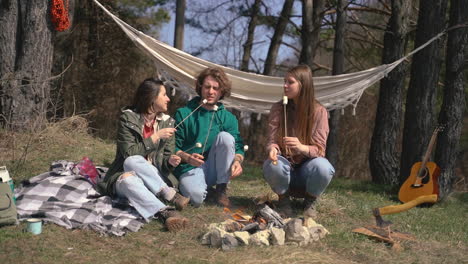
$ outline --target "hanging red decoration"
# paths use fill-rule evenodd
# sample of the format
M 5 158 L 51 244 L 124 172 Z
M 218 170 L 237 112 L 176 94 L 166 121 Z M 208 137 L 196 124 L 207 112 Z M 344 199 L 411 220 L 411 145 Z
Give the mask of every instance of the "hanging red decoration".
M 64 1 L 65 0 L 51 0 L 52 4 L 51 11 L 51 20 L 54 25 L 56 30 L 59 31 L 63 31 L 67 30 L 70 26 L 70 22 L 68 12 L 68 6 L 69 8 L 68 0 L 66 0 L 66 7 Z

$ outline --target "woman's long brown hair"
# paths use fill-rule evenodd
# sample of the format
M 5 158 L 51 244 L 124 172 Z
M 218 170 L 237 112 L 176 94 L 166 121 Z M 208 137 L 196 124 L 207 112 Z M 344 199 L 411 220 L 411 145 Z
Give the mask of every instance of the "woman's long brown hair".
M 294 118 L 297 118 L 295 128 L 294 127 L 296 136 L 302 144 L 309 145 L 315 144 L 310 140 L 313 132 L 312 129 L 314 122 L 314 115 L 316 102 L 315 97 L 313 81 L 312 76 L 312 72 L 307 65 L 299 65 L 292 68 L 286 73 L 286 76 L 290 76 L 296 79 L 300 85 L 300 91 L 296 102 Z M 280 122 L 280 129 L 277 130 L 284 133 L 284 118 L 282 118 Z

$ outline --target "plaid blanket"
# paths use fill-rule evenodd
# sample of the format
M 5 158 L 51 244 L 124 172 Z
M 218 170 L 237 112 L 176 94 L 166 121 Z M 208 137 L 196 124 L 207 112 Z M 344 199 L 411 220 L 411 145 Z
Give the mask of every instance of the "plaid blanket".
M 109 196 L 101 196 L 95 189 L 91 182 L 79 174 L 73 162 L 63 161 L 52 162 L 51 171 L 36 176 L 22 183 L 22 186 L 15 190 L 15 194 L 17 201 L 17 209 L 20 221 L 32 217 L 43 218 L 44 221 L 51 222 L 69 229 L 76 228 L 91 229 L 103 234 L 112 234 L 120 237 L 129 231 L 136 232 L 146 223 L 134 209 L 127 204 L 117 201 L 113 201 Z M 106 168 L 98 167 L 99 177 L 104 177 Z

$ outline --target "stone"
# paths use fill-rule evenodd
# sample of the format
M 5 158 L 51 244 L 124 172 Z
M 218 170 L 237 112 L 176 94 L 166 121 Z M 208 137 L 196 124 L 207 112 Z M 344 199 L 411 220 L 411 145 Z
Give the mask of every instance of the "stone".
M 309 217 L 310 218 L 305 218 L 304 221 L 303 226 L 307 227 L 308 228 L 314 227 L 319 225 L 313 220 L 313 219 Z
M 210 240 L 211 235 L 211 231 L 210 231 L 206 233 L 202 236 L 201 240 L 201 244 L 204 245 L 211 245 L 211 238 Z
M 232 249 L 238 246 L 239 244 L 238 240 L 234 237 L 234 235 L 227 233 L 222 239 L 222 243 L 221 247 L 223 251 L 231 250 Z
M 249 232 L 245 231 L 238 231 L 233 233 L 236 238 L 239 242 L 240 245 L 249 245 L 249 240 L 250 236 Z
M 249 240 L 249 244 L 258 245 L 263 245 L 268 246 L 270 245 L 269 241 L 270 231 L 268 230 L 262 230 L 264 231 L 259 231 L 254 234 L 250 236 Z
M 222 243 L 222 238 L 228 233 L 222 229 L 218 228 L 213 228 L 215 229 L 212 229 L 210 237 L 211 246 L 214 247 L 218 248 L 221 247 Z
M 301 219 L 293 219 L 286 224 L 284 228 L 285 234 L 285 238 L 286 242 L 295 242 L 299 244 L 300 245 L 307 245 L 309 241 L 310 237 L 310 236 L 309 232 L 307 228 L 303 226 L 303 223 Z
M 322 225 L 318 224 L 317 226 L 311 227 L 308 230 L 310 234 L 312 240 L 316 241 L 323 238 L 328 234 L 329 234 L 328 230 L 323 227 Z
M 271 245 L 284 245 L 285 243 L 285 231 L 282 229 L 273 227 L 273 228 L 270 229 L 270 241 Z
M 242 227 L 239 223 L 231 219 L 228 219 L 228 220 L 218 223 L 212 223 L 208 225 L 208 229 L 211 230 L 215 228 L 219 228 L 225 231 L 231 232 L 240 230 Z M 231 230 L 233 231 L 230 231 Z

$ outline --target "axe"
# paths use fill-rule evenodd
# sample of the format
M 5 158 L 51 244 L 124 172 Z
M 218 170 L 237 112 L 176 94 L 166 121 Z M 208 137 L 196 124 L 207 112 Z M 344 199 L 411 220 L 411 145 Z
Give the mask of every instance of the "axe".
M 438 194 L 434 194 L 430 195 L 426 195 L 420 196 L 410 201 L 400 205 L 393 205 L 380 208 L 373 208 L 373 214 L 375 218 L 377 226 L 382 228 L 388 226 L 393 223 L 389 221 L 385 221 L 381 216 L 384 215 L 392 214 L 401 212 L 406 211 L 414 207 L 423 203 L 433 203 L 437 202 L 438 198 Z

